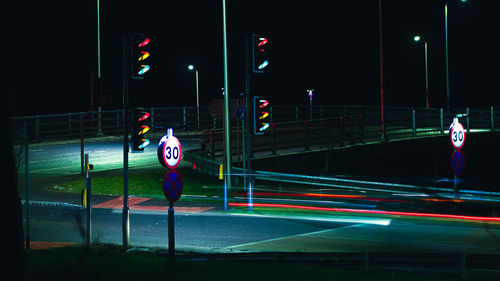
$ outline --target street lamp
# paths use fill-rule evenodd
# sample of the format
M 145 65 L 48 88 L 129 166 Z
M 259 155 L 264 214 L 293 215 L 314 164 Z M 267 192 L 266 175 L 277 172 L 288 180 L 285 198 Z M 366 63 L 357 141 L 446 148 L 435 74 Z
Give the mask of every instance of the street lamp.
M 199 103 L 199 88 L 198 73 L 198 69 L 193 66 L 194 65 L 189 65 L 188 68 L 190 71 L 195 70 L 195 74 L 196 92 L 196 99 L 197 117 L 197 122 L 198 130 L 200 127 L 200 120 Z
M 310 120 L 314 119 L 313 118 L 312 111 L 312 102 L 314 89 L 309 89 L 311 90 L 306 90 L 308 93 L 309 98 L 310 112 Z
M 425 81 L 426 87 L 426 107 L 428 110 L 429 106 L 429 85 L 428 80 L 429 82 L 428 69 L 428 44 L 426 40 L 424 39 L 424 47 L 425 67 L 425 71 L 426 83 Z M 418 35 L 417 35 L 415 36 L 414 36 L 413 40 L 418 43 L 419 42 L 422 40 L 422 37 Z

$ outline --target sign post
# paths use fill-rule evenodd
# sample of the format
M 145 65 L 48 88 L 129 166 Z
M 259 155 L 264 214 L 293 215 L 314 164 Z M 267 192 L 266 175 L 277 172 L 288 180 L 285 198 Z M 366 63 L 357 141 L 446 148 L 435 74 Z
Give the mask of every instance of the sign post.
M 459 188 L 457 181 L 457 176 L 463 175 L 465 171 L 465 154 L 461 150 L 465 142 L 465 131 L 463 126 L 458 120 L 459 117 L 467 117 L 469 114 L 458 114 L 454 119 L 452 124 L 450 126 L 450 140 L 454 150 L 451 157 L 451 166 L 454 176 L 454 192 L 458 194 Z
M 175 168 L 179 165 L 182 154 L 181 146 L 179 140 L 173 136 L 173 130 L 169 128 L 166 136 L 162 137 L 158 146 L 158 158 L 161 165 L 170 169 L 166 174 L 163 180 L 163 191 L 166 199 L 169 200 L 168 217 L 168 237 L 169 257 L 175 257 L 175 239 L 174 216 L 174 204 L 181 196 L 183 189 L 183 183 L 181 175 Z

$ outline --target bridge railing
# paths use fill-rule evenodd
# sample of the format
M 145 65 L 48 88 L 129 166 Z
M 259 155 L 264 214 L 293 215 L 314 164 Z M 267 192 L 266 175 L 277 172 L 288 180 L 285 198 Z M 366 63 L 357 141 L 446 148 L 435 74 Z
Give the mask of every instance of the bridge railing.
M 382 123 L 379 108 L 371 107 L 325 107 L 316 109 L 318 114 L 322 114 L 323 118 L 307 118 L 300 110 L 294 111 L 292 107 L 280 107 L 281 111 L 273 108 L 273 116 L 271 128 L 262 135 L 253 136 L 253 154 L 274 154 L 300 149 L 306 150 L 337 147 L 377 141 L 382 141 Z M 420 108 L 388 107 L 385 113 L 385 137 L 389 140 L 444 134 L 448 133 L 449 127 L 454 117 L 458 114 L 468 114 L 460 120 L 466 130 L 494 130 L 500 116 L 493 108 L 479 108 L 473 109 L 463 108 L 448 110 L 436 108 L 429 109 Z M 203 147 L 207 156 L 212 159 L 223 154 L 222 129 L 205 131 L 205 141 Z M 232 154 L 243 150 L 241 138 L 238 138 L 239 130 L 233 131 Z M 305 118 L 300 120 L 296 120 L 297 116 Z M 296 116 L 293 112 L 299 112 Z M 277 119 L 285 121 L 277 122 Z
M 312 146 L 330 146 L 351 144 L 381 139 L 382 126 L 380 108 L 373 106 L 334 106 L 318 105 L 312 106 L 304 105 L 302 106 L 272 106 L 271 111 L 271 123 L 275 125 L 263 135 L 255 137 L 256 150 L 277 149 L 301 145 L 308 149 Z M 31 141 L 78 139 L 81 134 L 86 138 L 91 137 L 121 135 L 123 126 L 123 110 L 97 110 L 99 111 L 17 117 L 11 118 L 11 129 L 15 141 L 23 138 L 24 123 L 28 124 Z M 466 129 L 494 129 L 500 118 L 500 113 L 492 108 L 461 108 L 452 110 L 399 107 L 385 107 L 385 128 L 387 138 L 409 137 L 432 133 L 444 133 L 456 114 L 469 114 L 461 120 Z M 222 130 L 223 120 L 210 114 L 208 107 L 163 107 L 159 108 L 145 108 L 151 112 L 151 123 L 153 130 L 162 131 L 170 127 L 179 130 L 201 130 L 208 136 L 211 129 L 217 134 Z M 235 131 L 240 130 L 240 122 L 232 115 L 232 126 Z

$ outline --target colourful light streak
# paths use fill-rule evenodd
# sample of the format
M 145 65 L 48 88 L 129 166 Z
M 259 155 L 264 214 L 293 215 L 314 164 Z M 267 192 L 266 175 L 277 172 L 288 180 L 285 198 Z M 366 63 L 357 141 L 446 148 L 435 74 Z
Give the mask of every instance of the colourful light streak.
M 381 198 L 373 198 L 367 197 L 363 195 L 354 195 L 334 194 L 330 194 L 308 193 L 275 193 L 259 192 L 255 192 L 253 196 L 275 196 L 302 197 L 325 198 L 333 198 L 350 199 L 363 200 L 379 202 L 390 202 L 403 203 L 407 203 L 407 201 L 398 200 Z M 238 195 L 246 195 L 242 193 Z
M 141 55 L 142 54 L 138 59 L 138 61 L 142 61 L 149 57 L 150 55 L 150 53 L 145 51 L 141 51 Z
M 148 71 L 150 70 L 150 66 L 148 65 L 141 65 L 142 69 L 138 72 L 138 75 L 142 75 Z
M 261 129 L 260 127 L 260 131 L 264 131 L 265 130 L 269 127 L 269 123 L 263 123 Z
M 137 134 L 141 135 L 144 134 L 150 130 L 150 127 L 145 125 L 142 125 L 141 128 L 144 128 Z
M 148 112 L 145 112 L 138 120 L 139 122 L 143 121 L 151 116 L 150 115 Z
M 392 211 L 372 210 L 356 209 L 334 208 L 321 207 L 298 205 L 283 204 L 261 203 L 253 203 L 253 207 L 283 208 L 293 209 L 312 210 L 319 211 L 342 212 L 364 214 L 379 214 L 386 215 L 409 216 L 415 217 L 438 218 L 455 219 L 477 221 L 483 221 L 500 222 L 500 217 L 467 216 L 463 215 L 442 214 L 434 213 L 424 213 L 408 212 Z M 236 207 L 247 207 L 247 203 L 229 203 L 229 206 Z
M 263 108 L 267 106 L 268 106 L 269 103 L 268 100 L 260 100 L 258 101 L 262 104 L 259 105 L 259 108 Z
M 141 139 L 142 143 L 143 142 L 139 147 L 139 149 L 141 149 L 145 147 L 150 144 L 150 143 L 149 139 Z
M 269 113 L 267 112 L 261 112 L 262 116 L 259 117 L 259 119 L 263 119 L 269 116 Z
M 150 43 L 150 39 L 149 38 L 145 38 L 138 46 L 140 48 L 144 47 Z
M 259 37 L 260 42 L 258 44 L 259 48 L 260 47 L 268 43 L 268 39 L 266 38 L 261 37 L 260 39 Z

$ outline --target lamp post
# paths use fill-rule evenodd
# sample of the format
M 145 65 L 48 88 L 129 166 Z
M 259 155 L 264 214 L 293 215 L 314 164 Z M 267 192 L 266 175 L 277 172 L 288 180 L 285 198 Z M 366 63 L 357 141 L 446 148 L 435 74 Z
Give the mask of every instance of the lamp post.
M 426 97 L 426 107 L 428 110 L 429 106 L 429 85 L 428 66 L 428 44 L 426 40 L 423 40 L 424 42 L 424 47 L 425 67 L 425 73 Z M 418 35 L 417 35 L 413 37 L 414 42 L 420 42 L 422 39 L 422 37 Z
M 200 109 L 199 100 L 199 86 L 198 73 L 198 69 L 193 66 L 194 65 L 189 65 L 188 68 L 190 70 L 195 70 L 195 74 L 196 92 L 196 99 L 197 117 L 197 124 L 198 130 L 200 127 L 200 116 L 199 107 Z
M 312 104 L 313 94 L 314 90 L 312 89 L 308 90 L 305 90 L 308 92 L 309 100 L 310 116 L 310 120 L 314 119 L 313 118 L 312 109 Z

